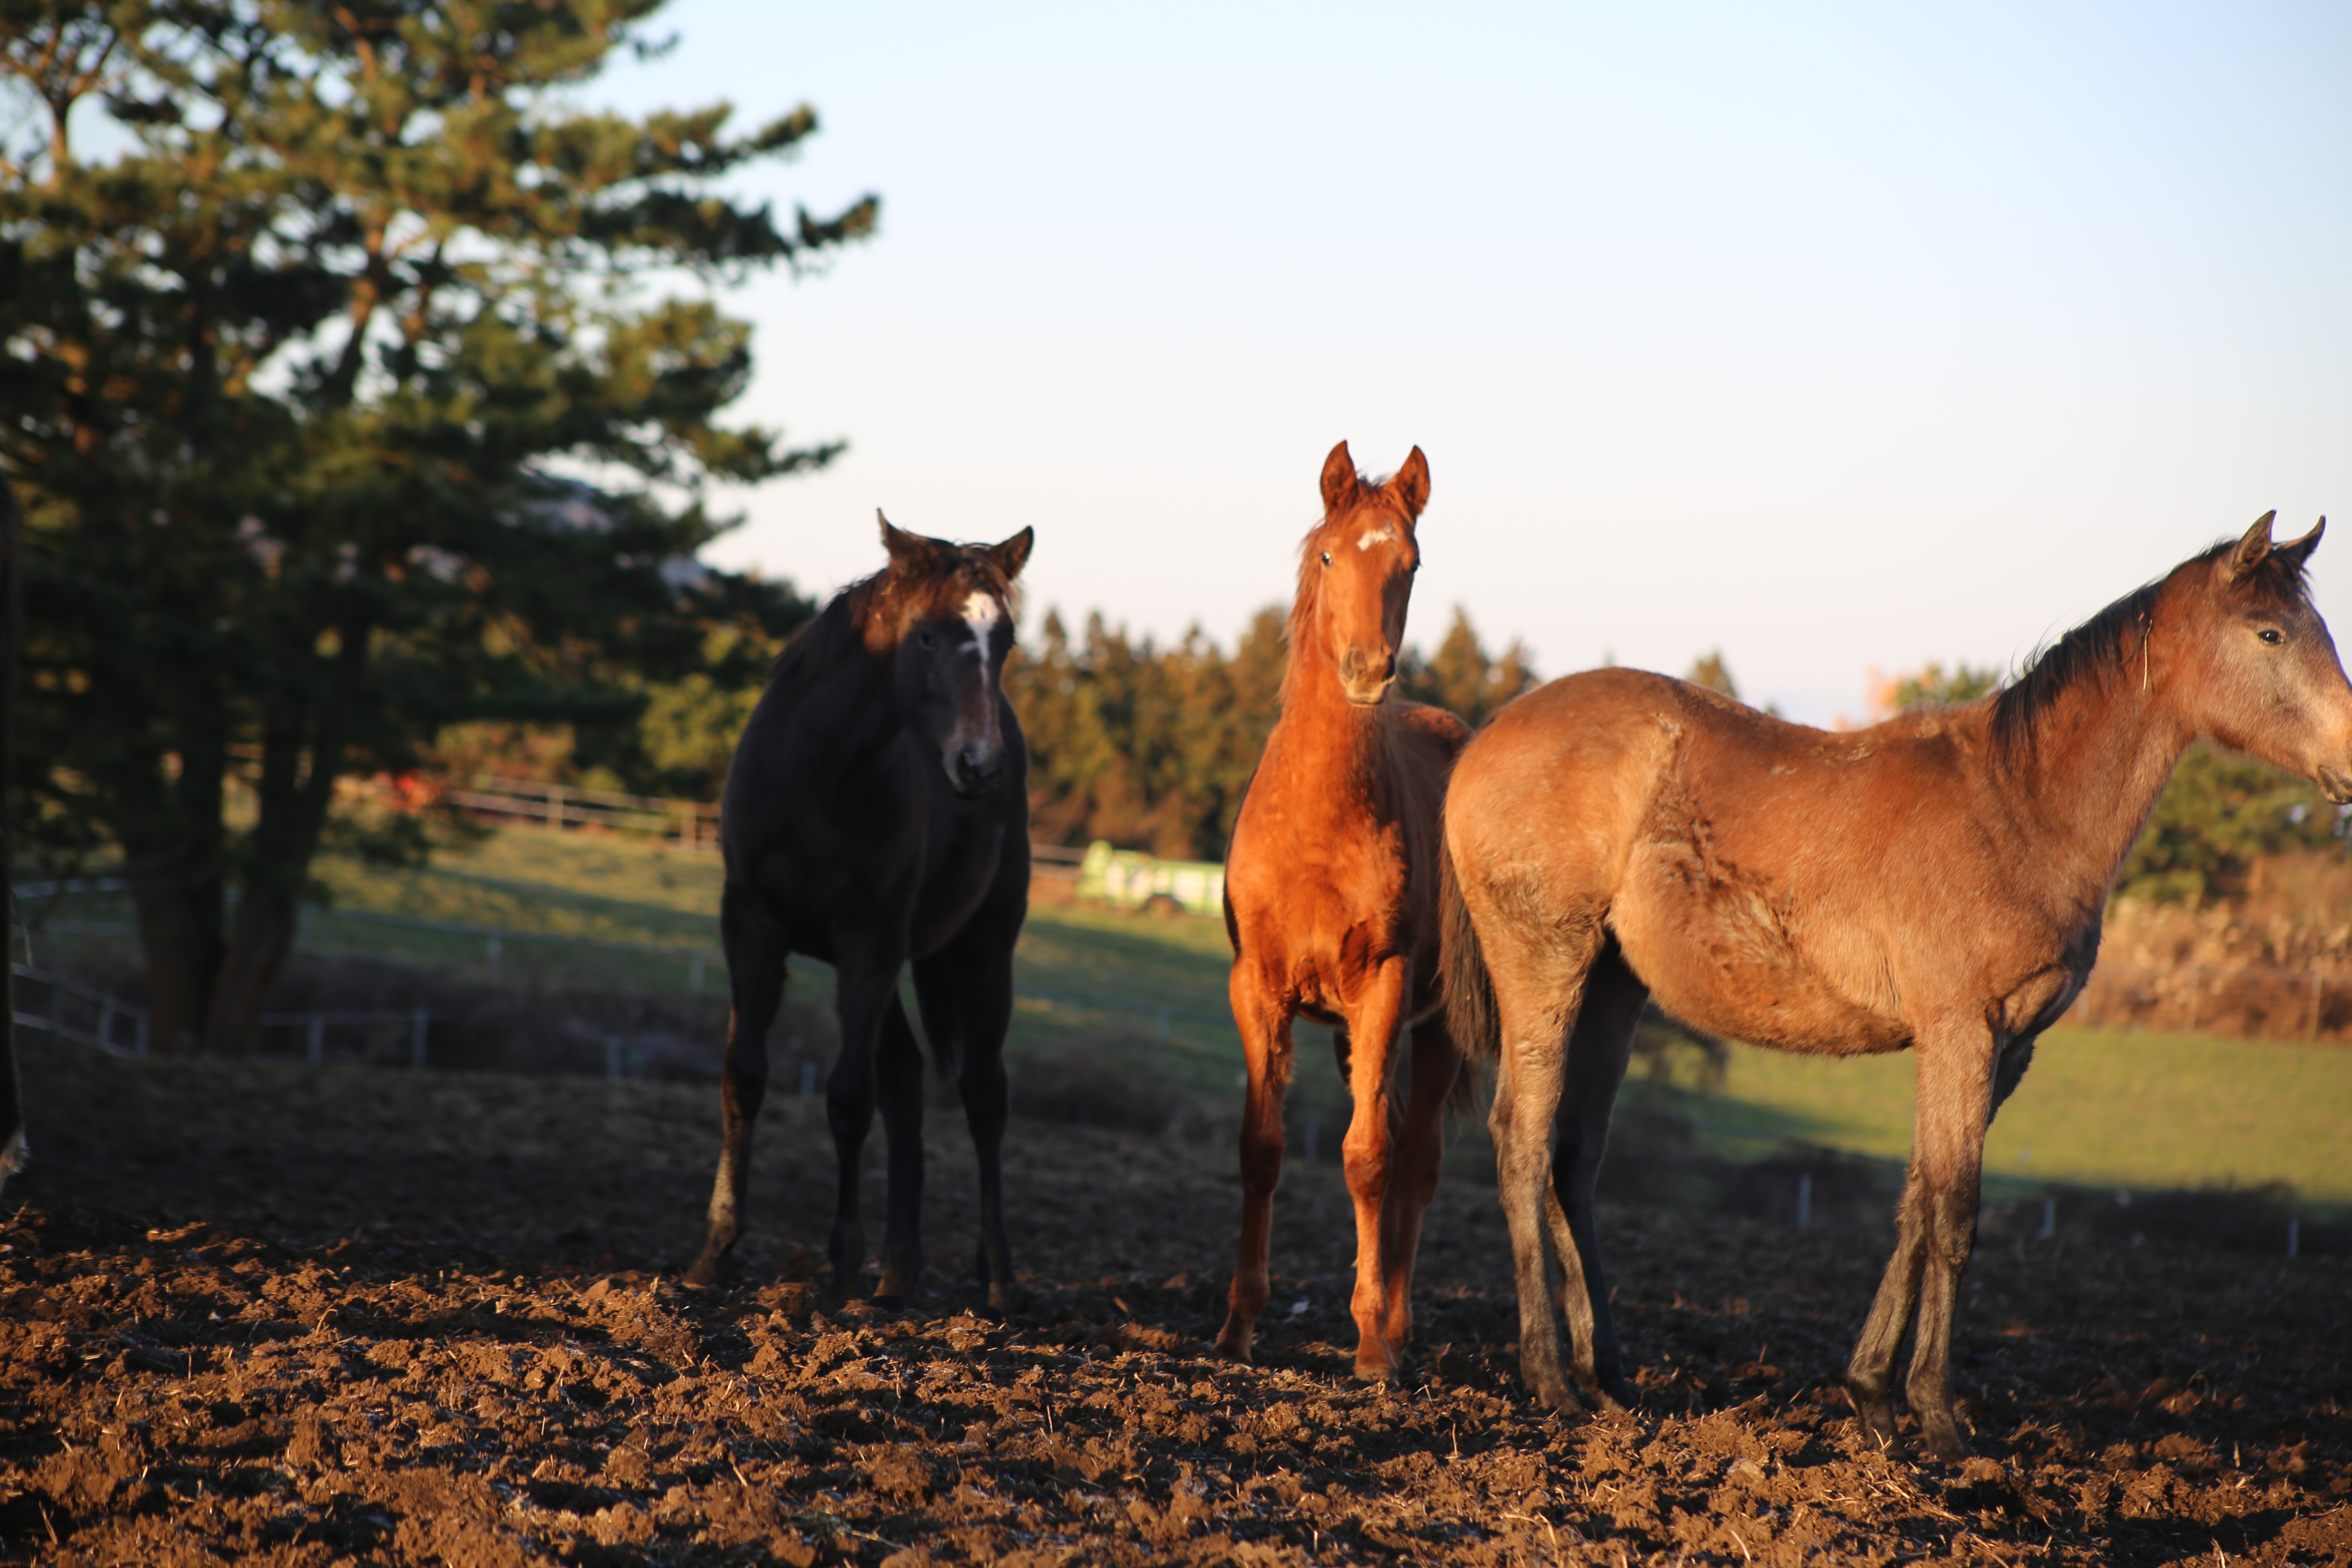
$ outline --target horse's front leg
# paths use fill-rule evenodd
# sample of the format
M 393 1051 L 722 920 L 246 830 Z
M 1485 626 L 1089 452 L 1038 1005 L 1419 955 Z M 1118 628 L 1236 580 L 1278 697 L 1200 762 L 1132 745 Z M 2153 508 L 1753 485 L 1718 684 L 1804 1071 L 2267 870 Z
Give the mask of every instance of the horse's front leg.
M 1917 1041 L 1914 1152 L 1898 1215 L 1898 1241 L 1849 1368 L 1849 1384 L 1866 1435 L 1885 1447 L 1895 1441 L 1891 1395 L 1891 1364 L 1915 1296 L 1918 1306 L 1915 1348 L 1906 1390 L 1926 1453 L 1942 1461 L 1959 1458 L 1968 1453 L 1953 1414 L 1949 1373 L 1950 1337 L 1959 1279 L 1972 1249 L 1985 1134 L 1991 1110 L 1996 1046 L 1989 1027 L 1979 1018 L 1921 1032 Z
M 768 1071 L 766 1038 L 783 992 L 787 956 L 782 936 L 759 910 L 750 890 L 731 882 L 722 890 L 721 933 L 728 964 L 731 1003 L 721 1078 L 722 1146 L 708 1214 L 708 1230 L 702 1250 L 684 1279 L 688 1284 L 703 1288 L 714 1284 L 740 1234 L 751 1130 L 763 1098 Z
M 903 955 L 896 947 L 869 940 L 863 942 L 836 942 L 836 991 L 841 1036 L 840 1051 L 827 1083 L 827 1120 L 835 1148 L 837 1178 L 836 1215 L 827 1247 L 833 1276 L 826 1299 L 835 1309 L 851 1298 L 865 1258 L 865 1239 L 860 1207 L 859 1170 L 864 1142 L 871 1126 L 877 1100 L 877 1062 L 888 1014 L 896 1006 L 896 981 Z
M 1239 1142 L 1244 1215 L 1236 1268 L 1229 1296 L 1229 1315 L 1217 1339 L 1217 1352 L 1232 1360 L 1250 1360 L 1255 1323 L 1270 1294 L 1269 1266 L 1272 1197 L 1279 1181 L 1285 1145 L 1283 1110 L 1292 1068 L 1292 1013 L 1249 965 L 1236 962 L 1229 984 L 1232 1008 L 1244 1047 L 1247 1084 Z
M 885 1127 L 887 1161 L 887 1214 L 880 1280 L 874 1294 L 878 1303 L 898 1306 L 911 1297 L 921 1274 L 920 1205 L 925 1173 L 922 1141 L 922 1056 L 895 987 L 884 1010 L 876 1066 L 877 1097 Z
M 944 951 L 914 964 L 915 985 L 926 1029 L 938 1050 L 940 1041 L 952 1040 L 961 1093 L 974 1149 L 979 1181 L 980 1226 L 977 1271 L 992 1313 L 1006 1314 L 1013 1308 L 1013 1279 L 1004 1217 L 1001 1152 L 1009 1104 L 1003 1051 L 1013 1012 L 1012 948 L 1019 929 L 1017 918 L 1003 917 L 983 923 L 978 921 Z
M 1402 1030 L 1410 965 L 1402 957 L 1391 957 L 1376 969 L 1349 1011 L 1347 1032 L 1352 1047 L 1348 1073 L 1354 1109 L 1343 1145 L 1346 1179 L 1354 1205 L 1358 1235 L 1357 1270 L 1350 1309 L 1360 1332 L 1353 1370 L 1360 1380 L 1386 1380 L 1397 1368 L 1399 1351 L 1388 1339 L 1390 1263 L 1385 1251 L 1388 1194 L 1393 1175 L 1391 1078 Z

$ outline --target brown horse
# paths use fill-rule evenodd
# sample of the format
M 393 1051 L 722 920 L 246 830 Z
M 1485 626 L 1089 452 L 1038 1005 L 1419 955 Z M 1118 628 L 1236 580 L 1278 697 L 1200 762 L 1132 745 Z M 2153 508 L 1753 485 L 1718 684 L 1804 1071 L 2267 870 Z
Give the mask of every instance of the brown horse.
M 1029 529 L 995 546 L 955 544 L 903 532 L 881 521 L 888 568 L 847 588 L 785 647 L 739 742 L 723 793 L 721 930 L 733 1002 L 722 1072 L 723 1139 L 704 1247 L 687 1280 L 711 1284 L 740 1235 L 751 1131 L 767 1080 L 766 1037 L 782 999 L 789 953 L 805 953 L 834 965 L 842 1043 L 825 1090 L 840 1184 L 829 1250 L 835 1303 L 852 1293 L 866 1256 L 858 1189 L 859 1156 L 878 1102 L 888 1140 L 887 1218 L 877 1300 L 910 1295 L 920 1271 L 921 1058 L 898 990 L 909 963 L 926 1034 L 941 1071 L 956 1069 L 980 1169 L 981 1274 L 993 1309 L 1006 1309 L 1013 1281 L 1003 1213 L 1000 1153 L 1008 1100 L 1001 1053 L 1013 1007 L 1012 953 L 1025 915 L 1029 877 L 1025 743 L 1000 680 L 1013 638 L 1013 584 L 1032 549 Z
M 2304 564 L 2321 534 L 2274 546 L 2267 514 L 2234 543 L 2219 544 L 2091 617 L 1996 695 L 1966 705 L 1924 707 L 1855 733 L 1805 730 L 1664 676 L 1612 668 L 1559 679 L 1502 711 L 1460 758 L 1445 813 L 1447 990 L 1456 1040 L 1501 1060 L 1490 1125 L 1515 1255 L 1523 1377 L 1540 1399 L 1572 1411 L 1544 1259 L 1547 1230 L 1561 1268 L 1579 1380 L 1627 1400 L 1593 1227 L 1591 1185 L 1644 996 L 1708 1032 L 1793 1051 L 1837 1055 L 1916 1048 L 1916 1134 L 1894 1252 L 1853 1355 L 1847 1381 L 1865 1433 L 1884 1445 L 1895 1438 L 1891 1366 L 1916 1302 L 1917 1336 L 1906 1390 L 1927 1452 L 1945 1459 L 1966 1452 L 1951 1410 L 1949 1338 L 1959 1277 L 1972 1248 L 1986 1127 L 2092 969 L 2112 881 L 2183 749 L 2202 735 L 2316 781 L 2331 801 L 2352 801 L 2352 689 L 2305 587 Z
M 1343 441 L 1329 453 L 1320 479 L 1326 515 L 1304 542 L 1278 718 L 1238 815 L 1227 862 L 1226 918 L 1234 953 L 1229 996 L 1247 1058 L 1248 1089 L 1239 1150 L 1244 1191 L 1243 1233 L 1220 1352 L 1244 1361 L 1265 1300 L 1272 1198 L 1284 1154 L 1283 1105 L 1291 1073 L 1293 1019 L 1301 1015 L 1337 1026 L 1335 1050 L 1354 1100 L 1343 1149 L 1359 1241 L 1352 1309 L 1360 1334 L 1354 1369 L 1363 1378 L 1390 1376 L 1411 1331 L 1410 1283 L 1421 1222 L 1439 1176 L 1443 1112 L 1463 1070 L 1439 1014 L 1438 832 L 1445 777 L 1469 731 L 1444 710 L 1390 699 L 1419 553 L 1413 529 L 1430 491 L 1426 461 L 1417 447 L 1391 480 L 1364 484 Z M 1400 1107 L 1392 1083 L 1408 1028 L 1412 1037 L 1409 1097 Z

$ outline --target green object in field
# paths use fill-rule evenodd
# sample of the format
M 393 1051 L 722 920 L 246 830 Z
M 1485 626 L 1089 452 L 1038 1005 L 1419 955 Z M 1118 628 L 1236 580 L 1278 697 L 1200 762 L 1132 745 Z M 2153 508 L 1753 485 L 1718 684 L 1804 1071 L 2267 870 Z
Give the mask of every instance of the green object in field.
M 1077 870 L 1076 897 L 1118 910 L 1140 909 L 1163 900 L 1188 913 L 1220 917 L 1223 910 L 1224 868 L 1215 863 L 1163 860 L 1140 852 L 1116 850 L 1107 840 L 1093 841 Z

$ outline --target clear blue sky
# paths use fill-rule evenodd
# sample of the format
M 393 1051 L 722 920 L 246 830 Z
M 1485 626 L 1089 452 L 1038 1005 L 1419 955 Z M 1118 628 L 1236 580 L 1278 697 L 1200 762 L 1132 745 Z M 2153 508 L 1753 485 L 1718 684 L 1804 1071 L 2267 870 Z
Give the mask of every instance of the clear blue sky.
M 2335 5 L 1608 6 L 788 6 L 686 0 L 663 14 L 677 51 L 600 82 L 593 96 L 636 108 L 731 100 L 750 121 L 811 101 L 825 127 L 797 163 L 761 171 L 746 186 L 824 211 L 879 192 L 881 233 L 815 280 L 760 282 L 730 300 L 761 325 L 750 416 L 853 446 L 831 471 L 719 499 L 751 520 L 710 553 L 828 592 L 880 563 L 872 509 L 921 532 L 991 540 L 1034 525 L 1030 623 L 1050 604 L 1170 637 L 1196 621 L 1221 642 L 1286 588 L 1324 453 L 1340 437 L 1375 471 L 1423 445 L 1434 474 L 1412 629 L 1428 645 L 1459 601 L 1491 645 L 1523 637 L 1547 675 L 1614 658 L 1676 672 L 1719 646 L 1747 695 L 1815 722 L 1862 710 L 1864 672 L 1951 659 L 2001 665 L 2269 507 L 2296 533 L 2331 508 L 2344 529 L 2314 560 L 2323 609 L 2352 636 L 2352 6 Z

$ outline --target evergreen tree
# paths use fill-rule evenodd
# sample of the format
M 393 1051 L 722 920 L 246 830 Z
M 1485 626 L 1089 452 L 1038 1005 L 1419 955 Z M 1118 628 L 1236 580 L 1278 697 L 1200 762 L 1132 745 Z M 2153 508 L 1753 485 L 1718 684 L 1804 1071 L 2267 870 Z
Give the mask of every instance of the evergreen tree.
M 648 277 L 717 285 L 776 264 L 798 268 L 873 227 L 876 202 L 793 221 L 711 194 L 712 180 L 799 146 L 816 128 L 806 108 L 738 138 L 724 106 L 635 120 L 564 105 L 617 49 L 646 48 L 653 0 L 355 0 L 331 8 L 275 0 L 0 0 L 0 70 L 25 113 L 0 156 L 0 452 L 25 500 L 28 691 L 16 774 L 53 837 L 120 846 L 138 912 L 159 1047 L 241 1050 L 285 953 L 341 776 L 404 765 L 443 723 L 480 716 L 625 725 L 645 700 L 631 683 L 684 676 L 718 632 L 772 639 L 802 609 L 787 590 L 707 571 L 692 556 L 719 528 L 698 500 L 711 480 L 754 480 L 821 464 L 835 451 L 719 422 L 751 374 L 750 331 L 699 296 L 655 296 Z M 81 157 L 74 131 L 105 119 L 104 158 Z
M 1445 709 L 1477 729 L 1501 706 L 1539 684 L 1524 647 L 1516 640 L 1497 658 L 1491 658 L 1480 643 L 1464 607 L 1456 605 L 1447 632 L 1434 655 L 1425 659 L 1411 647 L 1400 663 L 1398 691 L 1409 700 Z

